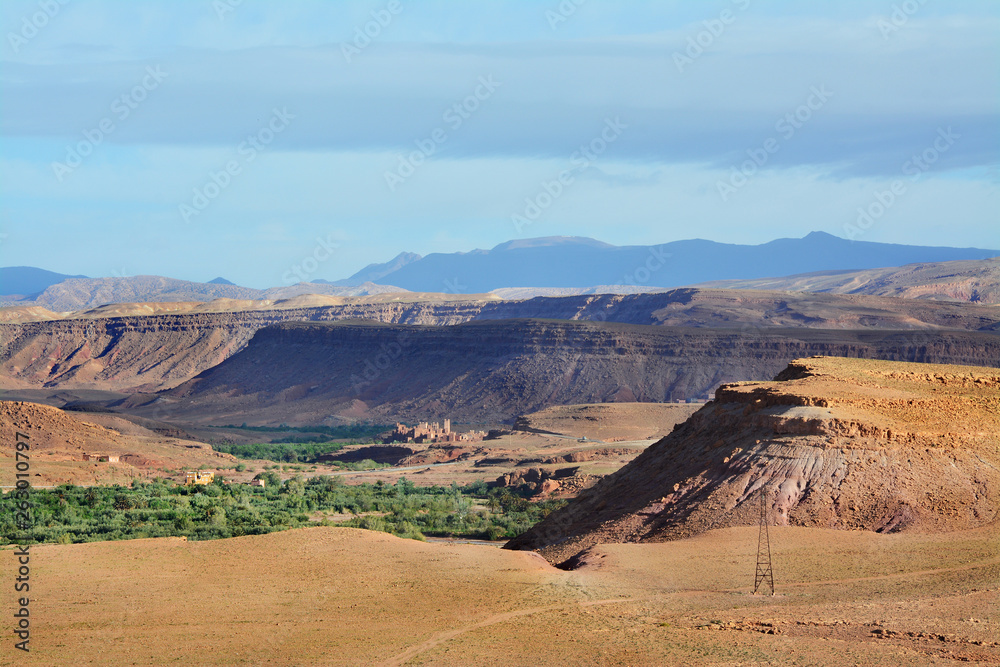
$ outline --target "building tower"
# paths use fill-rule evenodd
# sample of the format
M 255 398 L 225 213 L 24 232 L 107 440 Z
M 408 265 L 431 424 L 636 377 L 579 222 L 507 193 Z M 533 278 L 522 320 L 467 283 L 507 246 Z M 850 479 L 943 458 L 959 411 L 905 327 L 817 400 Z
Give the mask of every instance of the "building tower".
M 770 594 L 774 596 L 774 586 L 767 517 L 765 489 L 762 485 L 760 497 L 760 512 L 755 581 L 753 592 L 754 596 L 765 582 L 770 589 Z
M 443 422 L 443 431 L 445 434 L 450 433 L 451 422 L 450 419 L 444 419 Z

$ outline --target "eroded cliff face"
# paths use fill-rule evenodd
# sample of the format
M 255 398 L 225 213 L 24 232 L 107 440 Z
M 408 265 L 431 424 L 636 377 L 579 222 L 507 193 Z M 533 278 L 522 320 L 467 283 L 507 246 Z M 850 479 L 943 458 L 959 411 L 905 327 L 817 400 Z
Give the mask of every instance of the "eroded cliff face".
M 579 496 L 574 502 L 508 544 L 508 548 L 538 550 L 552 562 L 562 562 L 601 542 L 661 541 L 685 537 L 714 528 L 756 524 L 762 494 L 771 524 L 882 531 L 964 529 L 996 522 L 1000 508 L 1000 373 L 994 369 L 825 358 L 795 360 L 774 382 L 740 383 L 720 388 L 717 398 L 624 468 Z
M 0 323 L 0 388 L 55 388 L 154 391 L 174 386 L 218 364 L 244 348 L 258 329 L 277 323 L 293 321 L 335 321 L 355 319 L 395 324 L 454 325 L 476 320 L 537 318 L 717 329 L 739 332 L 738 350 L 750 350 L 761 335 L 794 338 L 800 334 L 779 329 L 827 329 L 830 343 L 864 342 L 864 334 L 842 333 L 849 328 L 887 338 L 882 332 L 896 329 L 896 351 L 883 350 L 886 358 L 983 364 L 999 363 L 992 347 L 980 349 L 979 342 L 990 338 L 967 338 L 955 331 L 996 331 L 1000 326 L 1000 312 L 995 307 L 847 295 L 795 294 L 741 290 L 680 289 L 662 293 L 635 295 L 597 295 L 533 299 L 522 301 L 376 302 L 309 308 L 73 319 L 20 323 Z M 683 390 L 692 396 L 711 387 L 713 371 L 700 370 Z M 726 375 L 727 379 L 771 376 L 754 375 Z M 803 332 L 805 339 L 818 341 L 817 335 Z M 766 373 L 777 372 L 773 364 L 766 364 Z M 671 354 L 686 354 L 681 348 Z
M 481 310 L 481 304 L 469 302 L 456 304 L 365 304 L 356 306 L 174 315 L 138 316 L 8 324 L 0 324 L 0 388 L 50 387 L 100 389 L 119 391 L 155 391 L 176 385 L 223 361 L 244 347 L 258 329 L 277 323 L 289 321 L 324 321 L 358 318 L 381 322 L 453 324 L 467 321 Z
M 774 331 L 749 337 L 739 331 L 543 320 L 476 321 L 449 327 L 392 325 L 366 322 L 284 323 L 260 330 L 243 351 L 176 388 L 155 396 L 135 397 L 124 408 L 156 409 L 161 415 L 219 424 L 318 423 L 332 415 L 376 419 L 429 419 L 449 417 L 469 421 L 503 421 L 553 405 L 618 402 L 666 402 L 672 398 L 703 395 L 721 383 L 740 379 L 773 377 L 792 359 L 808 355 L 955 360 L 1000 359 L 1000 337 L 972 332 L 941 334 L 933 345 L 911 345 L 905 332 Z

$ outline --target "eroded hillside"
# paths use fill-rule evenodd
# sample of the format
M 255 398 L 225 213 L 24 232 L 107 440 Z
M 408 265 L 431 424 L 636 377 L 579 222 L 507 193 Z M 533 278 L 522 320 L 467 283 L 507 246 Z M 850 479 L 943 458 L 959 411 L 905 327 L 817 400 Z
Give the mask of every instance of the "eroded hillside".
M 720 388 L 714 400 L 616 474 L 606 478 L 563 509 L 509 543 L 508 548 L 540 550 L 551 562 L 563 561 L 599 543 L 661 541 L 693 535 L 713 528 L 752 525 L 758 521 L 760 495 L 764 496 L 771 524 L 879 531 L 967 529 L 996 522 L 1000 499 L 1000 373 L 996 369 L 820 357 L 796 360 L 772 382 L 737 383 Z

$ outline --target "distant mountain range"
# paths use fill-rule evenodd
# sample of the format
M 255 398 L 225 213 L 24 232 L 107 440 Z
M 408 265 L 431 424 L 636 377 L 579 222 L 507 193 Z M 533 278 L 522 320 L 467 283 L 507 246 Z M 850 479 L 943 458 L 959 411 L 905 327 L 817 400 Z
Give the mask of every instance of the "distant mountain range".
M 9 298 L 30 298 L 40 293 L 50 286 L 68 279 L 85 279 L 86 276 L 78 275 L 74 276 L 54 272 L 34 267 L 19 266 L 0 268 L 0 294 L 4 295 Z
M 1000 263 L 986 259 L 1000 256 L 1000 250 L 916 246 L 850 241 L 816 231 L 800 239 L 781 239 L 759 245 L 734 245 L 701 240 L 678 241 L 655 246 L 615 246 L 583 237 L 552 237 L 509 241 L 489 250 L 427 255 L 402 253 L 389 262 L 369 265 L 346 280 L 310 282 L 266 289 L 243 288 L 221 277 L 204 284 L 157 276 L 90 278 L 60 274 L 31 267 L 0 268 L 0 306 L 42 307 L 55 312 L 78 311 L 116 303 L 169 302 L 204 302 L 219 299 L 250 301 L 287 299 L 306 294 L 353 297 L 405 291 L 442 294 L 484 294 L 492 291 L 504 299 L 603 293 L 641 293 L 688 285 L 790 291 L 820 291 L 1000 303 Z
M 338 284 L 356 284 L 368 279 L 391 284 L 416 292 L 481 293 L 503 288 L 588 288 L 598 285 L 617 285 L 668 288 L 729 279 L 752 279 L 820 271 L 871 269 L 923 262 L 983 259 L 1000 256 L 1000 250 L 988 249 L 914 246 L 845 240 L 822 232 L 813 232 L 800 239 L 780 239 L 759 245 L 735 245 L 695 239 L 650 246 L 615 246 L 584 237 L 552 237 L 511 241 L 490 249 L 448 254 L 436 253 L 423 257 L 403 253 L 387 264 L 373 264 Z
M 388 262 L 370 264 L 349 278 L 335 281 L 327 281 L 322 279 L 314 280 L 315 283 L 326 283 L 341 286 L 352 286 L 370 282 L 377 283 L 382 278 L 410 263 L 422 259 L 419 254 L 404 251 Z

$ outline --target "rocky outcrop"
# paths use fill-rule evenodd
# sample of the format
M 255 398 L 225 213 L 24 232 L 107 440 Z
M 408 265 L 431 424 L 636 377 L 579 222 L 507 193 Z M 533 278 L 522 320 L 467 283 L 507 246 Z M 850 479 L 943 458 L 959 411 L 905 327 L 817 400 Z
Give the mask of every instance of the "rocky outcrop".
M 757 523 L 762 494 L 772 524 L 880 531 L 965 529 L 997 522 L 1000 505 L 1000 372 L 993 369 L 824 358 L 794 361 L 774 382 L 737 383 L 720 388 L 715 399 L 624 468 L 580 495 L 575 501 L 509 543 L 508 548 L 538 550 L 552 562 L 562 562 L 600 542 L 662 541 L 688 536 L 711 529 Z
M 600 448 L 598 449 L 572 452 L 567 454 L 543 459 L 541 462 L 545 464 L 578 463 L 612 458 L 631 457 L 641 452 L 641 450 L 633 448 Z
M 490 486 L 497 488 L 506 488 L 518 495 L 537 498 L 550 497 L 561 497 L 578 493 L 598 480 L 601 477 L 580 472 L 578 467 L 573 467 L 551 470 L 536 467 L 516 470 L 498 477 Z

